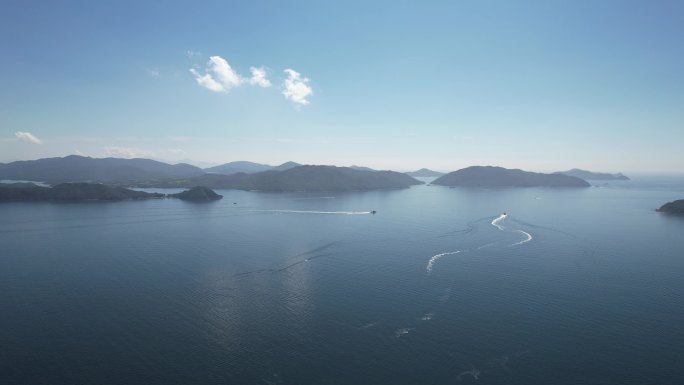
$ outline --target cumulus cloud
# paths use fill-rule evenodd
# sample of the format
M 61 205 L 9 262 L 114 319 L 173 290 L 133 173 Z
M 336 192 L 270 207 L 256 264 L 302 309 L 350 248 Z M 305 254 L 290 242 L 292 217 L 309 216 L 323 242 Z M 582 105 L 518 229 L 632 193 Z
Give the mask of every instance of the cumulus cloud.
M 25 132 L 17 131 L 19 132 L 15 132 L 15 137 L 19 140 L 27 143 L 36 144 L 42 144 L 42 140 L 41 140 L 29 132 Z
M 199 85 L 208 89 L 215 92 L 222 92 L 226 91 L 224 87 L 219 83 L 215 80 L 214 80 L 212 76 L 208 74 L 202 75 L 196 70 L 194 68 L 189 70 L 195 76 L 196 80 Z
M 136 148 L 126 147 L 108 146 L 103 148 L 105 156 L 112 157 L 127 158 L 131 158 L 152 157 L 156 154 L 152 151 Z
M 219 56 L 215 55 L 210 57 L 203 73 L 196 64 L 189 70 L 195 78 L 197 84 L 214 92 L 227 92 L 234 88 L 247 84 L 264 88 L 268 88 L 272 86 L 271 82 L 267 77 L 267 71 L 265 67 L 250 67 L 250 77 L 246 78 L 242 76 L 231 67 L 227 60 Z M 282 87 L 282 93 L 286 99 L 291 101 L 301 106 L 310 104 L 308 97 L 313 95 L 313 90 L 309 84 L 310 79 L 302 76 L 300 73 L 289 68 L 284 70 L 287 76 L 283 81 Z M 194 56 L 194 52 L 188 51 L 189 58 Z
M 263 88 L 267 88 L 271 86 L 271 82 L 266 78 L 266 71 L 264 67 L 250 67 L 251 77 L 248 82 L 252 85 L 257 85 Z
M 227 92 L 232 88 L 240 86 L 245 80 L 236 72 L 232 68 L 226 60 L 219 56 L 211 56 L 207 64 L 206 73 L 202 74 L 194 68 L 190 69 L 190 71 L 195 77 L 198 84 L 214 92 Z
M 307 105 L 311 102 L 307 101 L 307 97 L 313 94 L 313 89 L 306 83 L 309 83 L 310 79 L 301 76 L 301 74 L 292 69 L 286 69 L 283 71 L 287 74 L 287 78 L 283 82 L 284 89 L 281 93 L 288 99 L 299 105 Z

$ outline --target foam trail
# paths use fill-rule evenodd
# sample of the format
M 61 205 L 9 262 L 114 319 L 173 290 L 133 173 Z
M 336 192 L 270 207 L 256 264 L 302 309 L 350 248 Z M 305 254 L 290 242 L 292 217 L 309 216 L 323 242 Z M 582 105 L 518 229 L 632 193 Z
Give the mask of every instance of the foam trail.
M 521 245 L 530 241 L 533 239 L 532 235 L 526 232 L 521 230 L 517 230 L 517 232 L 518 232 L 525 235 L 526 237 L 527 238 L 523 240 L 513 244 L 511 246 Z
M 429 313 L 425 314 L 422 318 L 421 316 L 421 320 L 426 321 L 428 321 L 432 319 L 434 315 L 434 313 Z
M 436 255 L 432 256 L 428 262 L 426 270 L 429 274 L 432 270 L 435 262 L 439 259 L 445 256 L 457 254 L 462 252 L 466 250 L 460 250 L 458 251 L 441 253 Z
M 461 373 L 457 376 L 457 380 L 460 381 L 461 381 L 462 377 L 466 375 L 471 375 L 474 380 L 478 380 L 481 373 L 479 370 L 474 367 L 472 367 L 472 369 L 468 371 L 465 371 Z
M 502 215 L 492 220 L 491 224 L 499 229 L 499 230 L 504 231 L 504 227 L 501 225 L 499 223 L 507 218 L 507 214 L 502 214 Z
M 316 211 L 294 210 L 248 210 L 254 212 L 268 212 L 273 213 L 296 214 L 327 214 L 348 215 L 363 215 L 372 214 L 372 211 Z
M 404 335 L 404 334 L 408 334 L 408 333 L 415 328 L 412 327 L 408 327 L 410 328 L 404 328 L 398 329 L 395 333 L 395 337 L 398 338 Z

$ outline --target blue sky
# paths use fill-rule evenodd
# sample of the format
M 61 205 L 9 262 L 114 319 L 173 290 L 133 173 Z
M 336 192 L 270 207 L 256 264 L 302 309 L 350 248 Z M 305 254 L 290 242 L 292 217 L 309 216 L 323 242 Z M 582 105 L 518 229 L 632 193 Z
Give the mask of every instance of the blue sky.
M 0 7 L 0 162 L 77 154 L 92 156 L 138 156 L 172 161 L 189 160 L 212 163 L 246 160 L 274 164 L 290 160 L 310 164 L 363 165 L 384 169 L 409 170 L 424 167 L 448 171 L 476 164 L 549 171 L 578 167 L 599 171 L 648 172 L 682 172 L 684 161 L 684 2 L 676 1 L 427 1 L 261 2 L 102 2 L 4 1 Z

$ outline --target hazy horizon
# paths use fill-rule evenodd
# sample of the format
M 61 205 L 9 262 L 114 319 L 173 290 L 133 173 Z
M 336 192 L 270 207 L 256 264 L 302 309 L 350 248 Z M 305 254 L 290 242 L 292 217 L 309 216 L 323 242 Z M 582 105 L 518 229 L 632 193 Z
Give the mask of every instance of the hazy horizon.
M 0 62 L 0 163 L 76 154 L 94 157 L 141 157 L 173 162 L 188 161 L 205 166 L 243 160 L 275 165 L 291 160 L 305 164 L 355 165 L 404 171 L 424 168 L 448 172 L 472 165 L 489 165 L 543 172 L 580 168 L 598 172 L 649 173 L 679 173 L 684 163 L 680 145 L 684 140 L 684 54 L 679 43 L 684 30 L 680 20 L 684 4 L 677 2 L 648 3 L 626 1 L 551 3 L 495 2 L 480 3 L 398 3 L 394 2 L 327 4 L 302 2 L 233 4 L 213 1 L 199 8 L 178 3 L 142 4 L 132 2 L 36 4 L 8 3 L 0 16 L 0 39 L 7 59 Z

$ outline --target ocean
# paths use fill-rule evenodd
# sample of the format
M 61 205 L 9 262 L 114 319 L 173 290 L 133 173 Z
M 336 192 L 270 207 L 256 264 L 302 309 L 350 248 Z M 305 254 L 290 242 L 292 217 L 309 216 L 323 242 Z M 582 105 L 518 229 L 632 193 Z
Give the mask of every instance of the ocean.
M 0 205 L 0 383 L 5 384 L 646 384 L 683 384 L 684 376 L 684 218 L 653 211 L 665 202 L 684 198 L 684 179 L 647 177 L 624 182 L 595 182 L 587 189 L 468 189 L 423 185 L 404 190 L 345 193 L 266 193 L 225 190 L 221 201 L 201 204 L 169 199 L 107 203 L 8 203 Z

